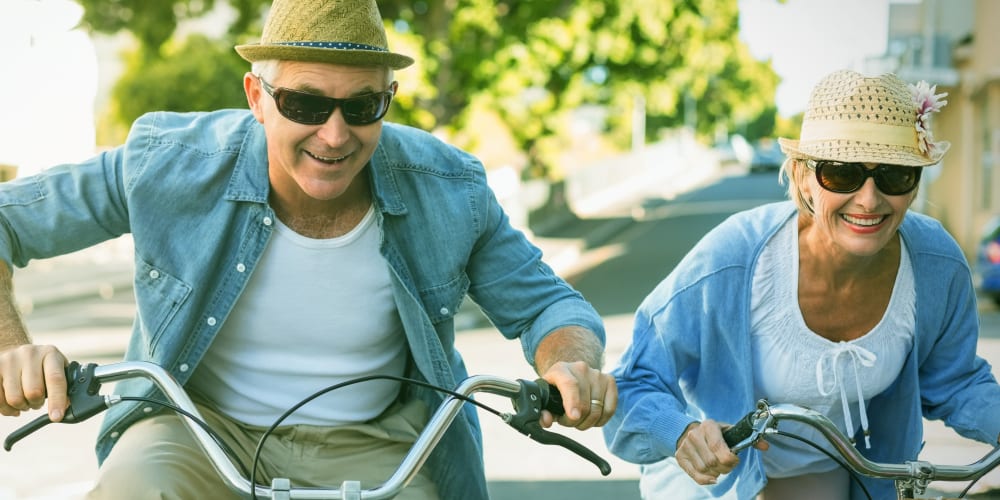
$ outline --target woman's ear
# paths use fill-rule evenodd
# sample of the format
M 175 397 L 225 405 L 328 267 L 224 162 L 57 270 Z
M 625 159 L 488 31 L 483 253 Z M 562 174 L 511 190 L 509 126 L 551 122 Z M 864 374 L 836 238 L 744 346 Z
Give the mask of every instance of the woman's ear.
M 791 175 L 795 175 L 795 185 L 798 192 L 801 203 L 810 213 L 814 213 L 814 194 L 815 184 L 811 182 L 809 178 L 811 172 L 806 165 L 806 160 L 796 158 L 791 160 Z

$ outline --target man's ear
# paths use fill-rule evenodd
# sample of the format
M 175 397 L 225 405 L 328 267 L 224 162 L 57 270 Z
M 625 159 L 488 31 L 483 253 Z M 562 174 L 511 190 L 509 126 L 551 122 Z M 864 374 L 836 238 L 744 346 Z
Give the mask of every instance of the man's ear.
M 247 99 L 249 107 L 258 122 L 263 123 L 263 112 L 261 108 L 260 100 L 264 94 L 259 78 L 251 72 L 247 72 L 244 76 L 244 89 Z

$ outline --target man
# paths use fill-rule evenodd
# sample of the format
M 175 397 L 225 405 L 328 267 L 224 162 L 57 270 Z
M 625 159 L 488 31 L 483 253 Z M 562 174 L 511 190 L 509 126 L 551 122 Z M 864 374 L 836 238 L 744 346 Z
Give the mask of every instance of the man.
M 191 114 L 153 113 L 136 120 L 126 144 L 81 164 L 57 167 L 0 187 L 0 282 L 3 295 L 0 335 L 0 414 L 11 415 L 42 405 L 47 394 L 50 418 L 60 420 L 66 407 L 63 355 L 55 347 L 31 345 L 12 299 L 10 268 L 131 233 L 135 247 L 136 321 L 126 359 L 153 361 L 170 371 L 192 395 L 206 419 L 248 463 L 263 430 L 291 405 L 330 385 L 370 374 L 403 375 L 451 389 L 467 372 L 454 346 L 454 316 L 466 293 L 477 302 L 505 337 L 520 339 L 528 362 L 563 394 L 566 413 L 559 423 L 581 429 L 603 425 L 614 411 L 617 394 L 613 379 L 601 371 L 604 334 L 599 316 L 587 302 L 540 261 L 540 252 L 512 227 L 486 183 L 479 161 L 423 132 L 381 121 L 397 88 L 392 71 L 411 65 L 412 59 L 390 51 L 375 0 L 275 0 L 259 43 L 235 47 L 253 65 L 243 82 L 250 109 Z M 295 485 L 335 485 L 356 478 L 369 488 L 388 478 L 442 397 L 439 392 L 380 380 L 333 391 L 296 412 L 265 445 L 258 479 L 287 474 Z M 225 498 L 232 494 L 211 468 L 177 416 L 149 405 L 119 405 L 109 411 L 96 446 L 102 470 L 90 498 Z M 481 441 L 473 409 L 462 414 L 402 498 L 486 498 Z M 151 395 L 151 385 L 128 381 L 117 386 L 120 394 Z M 551 426 L 554 416 L 545 413 L 541 423 Z

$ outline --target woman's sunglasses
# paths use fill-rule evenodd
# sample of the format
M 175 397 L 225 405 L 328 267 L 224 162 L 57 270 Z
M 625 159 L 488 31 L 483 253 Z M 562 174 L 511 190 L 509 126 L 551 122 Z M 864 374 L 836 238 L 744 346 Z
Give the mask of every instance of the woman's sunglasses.
M 345 121 L 348 125 L 368 125 L 381 119 L 387 112 L 394 93 L 394 86 L 389 90 L 340 99 L 281 87 L 275 88 L 257 75 L 263 89 L 274 99 L 279 113 L 293 122 L 309 125 L 324 124 L 339 106 Z
M 827 190 L 838 193 L 852 193 L 861 188 L 869 177 L 873 178 L 876 186 L 881 192 L 887 195 L 902 195 L 908 193 L 917 187 L 922 173 L 922 168 L 916 167 L 880 164 L 875 169 L 869 169 L 862 163 L 844 163 L 835 161 L 819 160 L 807 160 L 807 165 L 815 172 L 818 183 Z

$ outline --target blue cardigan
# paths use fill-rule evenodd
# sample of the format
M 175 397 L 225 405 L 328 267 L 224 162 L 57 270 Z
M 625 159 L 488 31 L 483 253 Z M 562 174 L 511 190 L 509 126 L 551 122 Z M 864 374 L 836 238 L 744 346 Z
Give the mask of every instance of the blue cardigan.
M 620 395 L 617 413 L 603 429 L 608 448 L 622 459 L 639 464 L 651 464 L 675 455 L 677 439 L 690 423 L 707 418 L 732 424 L 754 407 L 750 327 L 750 283 L 760 251 L 781 225 L 799 213 L 787 200 L 735 214 L 707 234 L 641 304 L 636 315 L 632 342 L 613 371 Z M 939 419 L 965 437 L 995 445 L 1000 434 L 1000 389 L 987 362 L 976 355 L 980 322 L 968 262 L 953 239 L 936 220 L 910 211 L 899 228 L 913 264 L 916 290 L 916 339 L 897 380 L 867 405 L 873 448 L 859 450 L 872 461 L 886 463 L 916 459 L 922 446 L 922 418 Z M 745 499 L 753 498 L 767 482 L 759 450 L 751 449 L 741 453 L 741 462 L 733 472 L 720 478 L 718 485 L 703 488 L 710 496 Z M 892 481 L 865 479 L 866 486 L 875 498 L 895 497 Z M 855 484 L 852 498 L 864 498 Z

